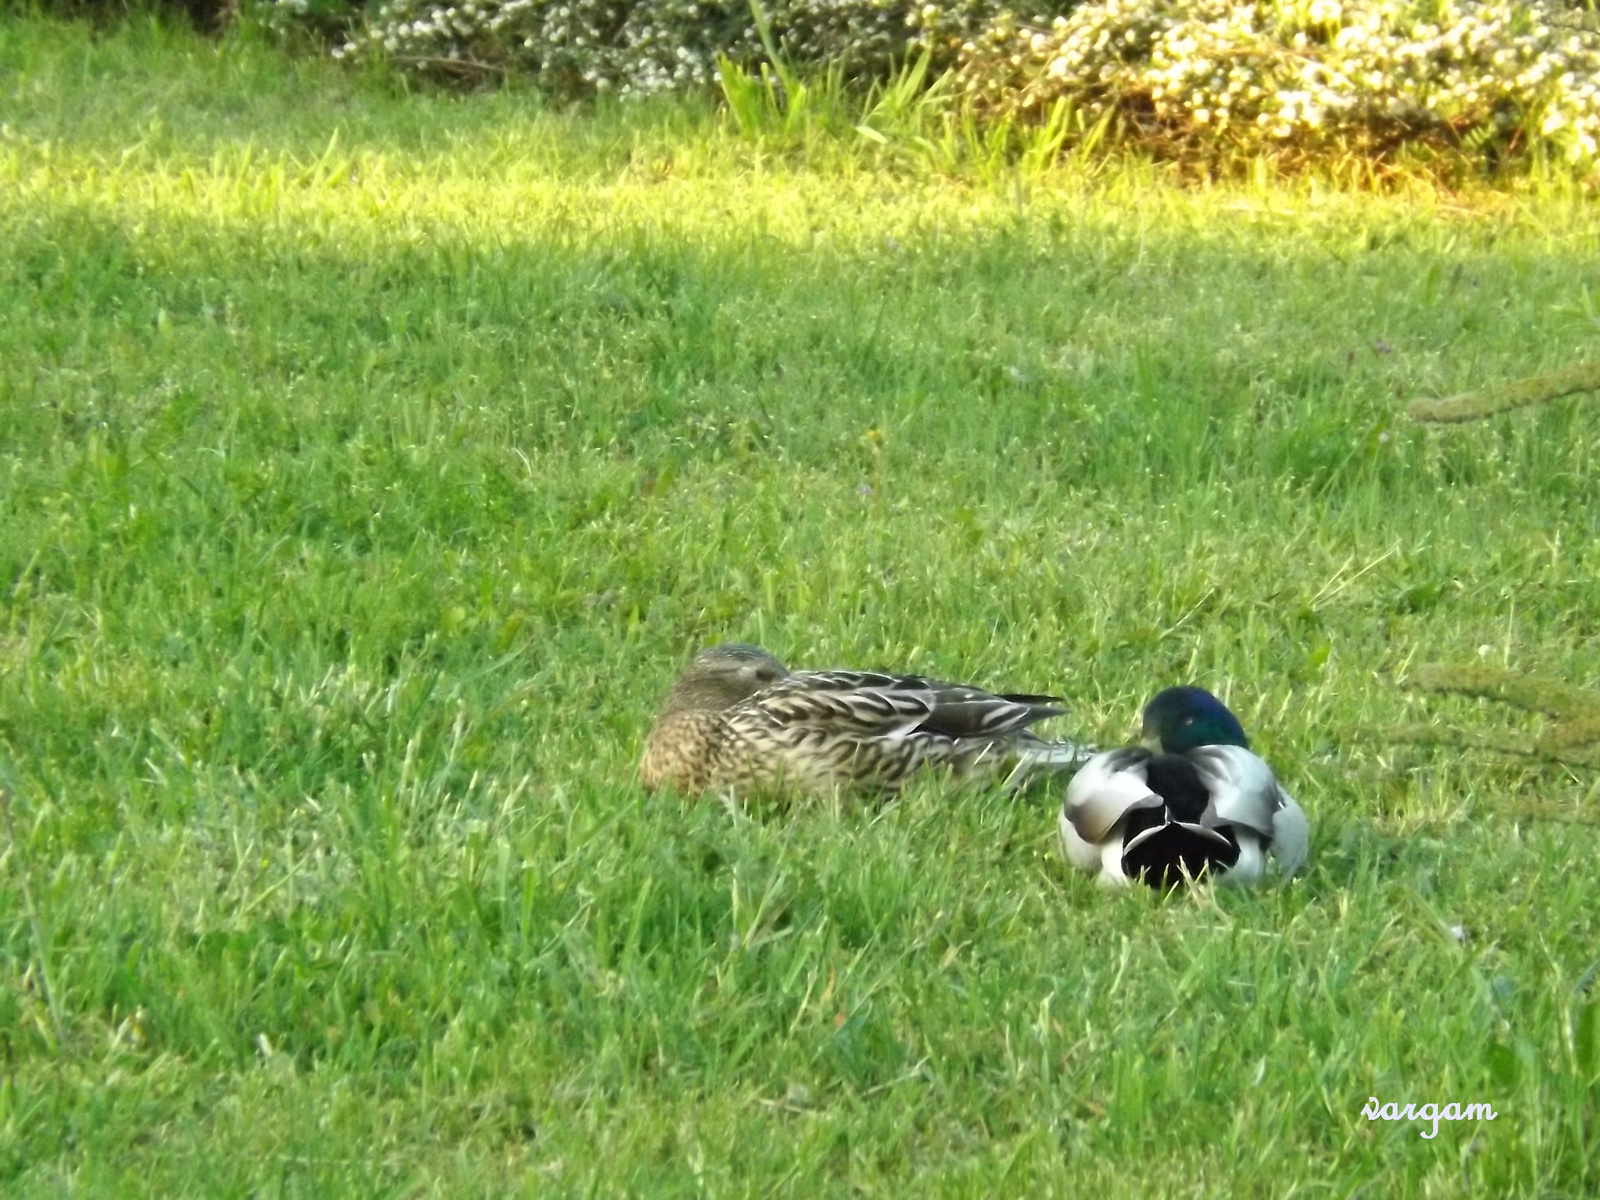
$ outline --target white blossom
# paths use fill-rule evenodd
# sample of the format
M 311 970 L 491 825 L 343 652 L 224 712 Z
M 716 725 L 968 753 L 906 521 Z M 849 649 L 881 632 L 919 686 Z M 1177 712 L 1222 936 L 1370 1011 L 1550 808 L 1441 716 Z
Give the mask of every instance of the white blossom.
M 1424 136 L 1476 145 L 1540 138 L 1576 165 L 1592 170 L 1600 131 L 1600 24 L 1555 0 L 1308 0 L 1091 0 L 1047 28 L 999 27 L 974 40 L 961 65 L 959 81 L 968 97 L 999 115 L 1045 114 L 1063 96 L 1091 114 L 1120 107 L 1136 134 L 1173 139 L 1267 137 L 1315 146 L 1331 139 L 1342 146 Z

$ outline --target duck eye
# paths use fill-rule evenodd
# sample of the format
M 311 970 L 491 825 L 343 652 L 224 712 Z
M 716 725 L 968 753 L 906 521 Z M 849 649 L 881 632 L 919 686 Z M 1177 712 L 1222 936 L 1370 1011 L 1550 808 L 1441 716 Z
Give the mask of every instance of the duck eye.
M 1195 715 L 1187 715 L 1181 719 L 1180 725 L 1185 726 L 1189 726 L 1195 723 L 1196 719 Z

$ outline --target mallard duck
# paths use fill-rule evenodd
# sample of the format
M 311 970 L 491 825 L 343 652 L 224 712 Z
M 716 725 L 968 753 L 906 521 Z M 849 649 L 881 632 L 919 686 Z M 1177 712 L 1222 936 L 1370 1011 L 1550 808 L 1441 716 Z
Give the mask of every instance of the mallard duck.
M 1163 890 L 1204 874 L 1223 883 L 1252 885 L 1264 878 L 1271 858 L 1279 878 L 1287 879 L 1305 862 L 1310 834 L 1305 813 L 1281 786 L 1269 766 L 1248 749 L 1248 740 L 1236 716 L 1209 691 L 1186 685 L 1163 690 L 1143 709 L 1143 744 L 1094 755 L 1070 781 L 1058 823 L 1063 849 L 1072 865 L 1098 874 L 1101 883 L 1120 886 L 1138 880 Z
M 1063 713 L 1057 697 L 1019 694 L 997 695 L 979 688 L 916 676 L 849 670 L 791 672 L 760 647 L 734 643 L 702 649 L 669 691 L 645 745 L 640 774 L 646 789 L 671 787 L 688 794 L 715 788 L 739 794 L 785 788 L 818 794 L 856 787 L 892 793 L 924 767 L 944 767 L 962 775 L 1011 769 L 1012 781 L 1039 766 L 1062 768 L 1079 764 L 1089 752 L 1072 744 L 1046 742 L 1028 729 L 1034 722 Z

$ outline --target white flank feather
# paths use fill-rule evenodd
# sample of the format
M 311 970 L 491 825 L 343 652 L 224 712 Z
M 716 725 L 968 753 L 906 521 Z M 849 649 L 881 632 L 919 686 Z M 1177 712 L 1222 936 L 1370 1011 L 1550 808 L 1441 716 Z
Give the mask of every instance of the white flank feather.
M 1265 873 L 1265 860 L 1261 838 L 1249 829 L 1233 827 L 1239 850 L 1238 858 L 1233 865 L 1216 876 L 1218 883 L 1247 887 L 1253 886 L 1260 882 Z
M 1259 856 L 1263 850 L 1273 858 L 1280 878 L 1288 879 L 1306 861 L 1310 827 L 1303 811 L 1280 785 L 1270 767 L 1251 751 L 1233 745 L 1205 746 L 1189 752 L 1188 757 L 1195 764 L 1211 796 L 1217 822 L 1234 826 L 1241 848 L 1240 861 L 1222 878 L 1251 885 L 1263 877 L 1264 863 L 1246 864 L 1250 855 Z
M 1282 803 L 1274 818 L 1271 851 L 1277 862 L 1280 876 L 1285 879 L 1295 874 L 1305 862 L 1309 851 L 1309 824 L 1305 813 L 1294 799 L 1280 787 L 1279 793 Z

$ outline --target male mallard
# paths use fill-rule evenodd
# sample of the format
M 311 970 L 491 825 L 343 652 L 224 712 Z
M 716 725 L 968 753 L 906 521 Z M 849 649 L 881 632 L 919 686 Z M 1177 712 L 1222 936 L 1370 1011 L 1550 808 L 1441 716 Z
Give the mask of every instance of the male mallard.
M 958 774 L 1014 768 L 1013 776 L 1035 765 L 1076 765 L 1088 753 L 1075 745 L 1045 742 L 1026 727 L 1062 712 L 1053 696 L 997 695 L 978 688 L 915 676 L 846 670 L 790 672 L 767 651 L 746 644 L 723 644 L 701 650 L 667 694 L 660 714 L 646 741 L 641 767 L 643 785 L 650 790 L 670 786 L 688 794 L 716 788 L 742 793 L 787 787 L 814 793 L 856 787 L 893 792 L 922 767 L 948 767 Z
M 1162 890 L 1204 873 L 1221 882 L 1252 886 L 1264 877 L 1266 855 L 1275 860 L 1278 876 L 1286 880 L 1305 862 L 1310 830 L 1303 809 L 1285 792 L 1266 763 L 1248 750 L 1248 740 L 1236 717 L 1219 699 L 1200 687 L 1184 686 L 1164 689 L 1143 709 L 1143 744 L 1093 756 L 1070 781 L 1058 823 L 1064 852 L 1073 865 L 1099 874 L 1100 882 L 1120 886 L 1139 879 Z

